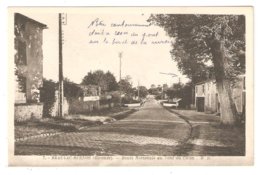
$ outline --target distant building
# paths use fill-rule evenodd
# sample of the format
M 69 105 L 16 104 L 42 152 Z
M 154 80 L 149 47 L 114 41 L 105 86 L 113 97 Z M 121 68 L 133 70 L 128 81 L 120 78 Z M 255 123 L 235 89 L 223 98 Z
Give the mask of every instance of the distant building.
M 216 112 L 220 112 L 219 94 L 218 93 L 215 80 L 211 79 L 210 80 L 204 81 L 196 84 L 195 87 L 195 104 L 197 111 L 202 112 L 210 112 L 214 113 Z M 232 92 L 233 99 L 235 103 L 238 112 L 241 113 L 245 110 L 245 78 L 244 76 L 240 76 L 238 81 L 233 85 Z
M 47 28 L 47 26 L 37 21 L 23 15 L 19 13 L 14 13 L 14 45 L 15 53 L 14 57 L 15 65 L 15 77 L 16 81 L 15 92 L 15 102 L 17 110 L 15 112 L 16 117 L 24 118 L 30 116 L 19 116 L 19 114 L 23 113 L 23 115 L 40 115 L 40 109 L 42 105 L 39 104 L 40 94 L 39 88 L 42 87 L 43 69 L 43 62 L 42 39 L 42 31 Z M 22 105 L 25 107 L 17 107 Z M 26 107 L 24 106 L 29 105 Z
M 101 87 L 96 85 L 78 85 L 82 90 L 83 91 L 83 95 L 82 100 L 85 101 L 98 101 L 100 100 L 101 92 Z

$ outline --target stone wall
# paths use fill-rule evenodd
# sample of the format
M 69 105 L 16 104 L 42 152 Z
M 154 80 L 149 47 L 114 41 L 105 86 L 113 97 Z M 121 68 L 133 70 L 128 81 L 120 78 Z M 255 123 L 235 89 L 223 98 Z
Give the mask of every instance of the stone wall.
M 99 101 L 84 101 L 76 99 L 73 99 L 69 101 L 69 114 L 80 114 L 80 113 L 82 114 L 90 112 L 94 110 L 99 110 L 100 108 L 100 106 Z
M 43 104 L 41 103 L 36 103 L 34 104 L 15 104 L 15 110 L 14 114 L 15 116 L 15 120 L 16 122 L 20 122 L 25 121 L 31 119 L 38 119 L 42 118 L 43 108 Z
M 94 110 L 99 110 L 100 108 L 100 106 L 99 101 L 85 101 L 77 99 L 71 99 L 67 100 L 67 98 L 64 98 L 63 108 L 63 112 L 65 116 L 71 114 L 82 114 L 90 112 Z M 50 114 L 53 118 L 54 117 L 58 116 L 58 101 L 57 97 L 56 97 L 55 101 L 50 110 L 51 111 Z
M 51 108 L 50 110 L 49 108 L 50 114 L 50 116 L 54 117 L 58 116 L 59 112 L 59 109 L 58 96 L 57 97 L 58 93 L 56 93 L 55 101 L 54 102 Z M 64 115 L 68 115 L 69 113 L 69 105 L 67 100 L 64 96 L 63 109 L 63 113 Z
M 102 109 L 111 108 L 115 106 L 114 103 L 109 103 L 111 104 L 104 104 L 100 105 L 100 109 Z
M 85 114 L 91 112 L 95 110 L 99 110 L 109 108 L 114 107 L 114 103 L 104 104 L 100 104 L 100 102 L 99 100 L 91 101 L 83 101 L 83 99 L 81 98 L 69 98 L 64 97 L 63 110 L 63 112 L 65 116 L 71 114 Z M 49 113 L 50 116 L 54 117 L 58 116 L 58 108 L 59 110 L 58 101 L 58 91 L 56 91 L 55 94 L 55 100 L 53 104 L 51 106 L 50 104 L 50 109 L 48 109 Z

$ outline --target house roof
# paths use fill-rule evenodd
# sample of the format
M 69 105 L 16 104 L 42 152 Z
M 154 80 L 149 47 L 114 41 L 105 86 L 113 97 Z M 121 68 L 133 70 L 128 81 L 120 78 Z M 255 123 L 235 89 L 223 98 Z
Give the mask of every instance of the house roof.
M 15 13 L 15 19 L 20 19 L 24 20 L 29 21 L 36 24 L 40 27 L 44 29 L 47 29 L 47 25 L 35 20 L 24 15 L 19 13 Z

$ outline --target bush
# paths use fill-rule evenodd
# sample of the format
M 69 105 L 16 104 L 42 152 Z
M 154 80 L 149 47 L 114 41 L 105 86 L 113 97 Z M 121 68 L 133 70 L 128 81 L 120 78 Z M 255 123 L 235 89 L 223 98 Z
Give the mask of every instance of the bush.
M 43 110 L 43 117 L 49 117 L 52 109 L 53 104 L 55 100 L 55 91 L 56 83 L 54 81 L 50 80 L 43 79 L 43 85 L 41 89 L 40 90 L 40 101 L 44 103 Z
M 161 100 L 162 98 L 162 96 L 160 95 L 156 95 L 155 99 L 157 100 Z
M 107 99 L 106 97 L 102 96 L 100 98 L 100 105 L 108 104 L 112 102 L 112 99 Z
M 107 101 L 107 103 L 111 102 L 109 103 L 119 104 L 120 100 L 120 92 L 118 91 L 113 91 L 106 94 L 107 97 L 109 95 L 113 98 L 104 100 L 105 104 Z

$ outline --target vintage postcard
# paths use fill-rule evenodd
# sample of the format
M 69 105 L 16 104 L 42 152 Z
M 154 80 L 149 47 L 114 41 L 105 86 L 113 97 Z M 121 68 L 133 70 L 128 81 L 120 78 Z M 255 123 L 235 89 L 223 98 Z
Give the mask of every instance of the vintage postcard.
M 182 165 L 254 165 L 253 129 L 253 7 L 247 7 L 65 7 L 8 7 L 9 101 L 9 166 L 148 166 L 165 165 L 169 166 Z

